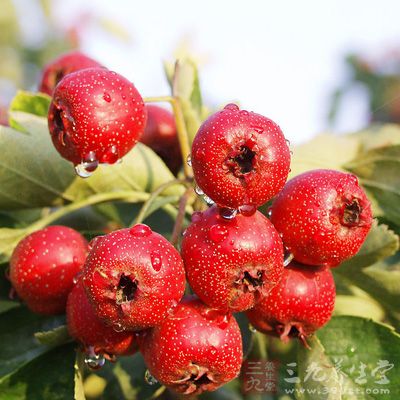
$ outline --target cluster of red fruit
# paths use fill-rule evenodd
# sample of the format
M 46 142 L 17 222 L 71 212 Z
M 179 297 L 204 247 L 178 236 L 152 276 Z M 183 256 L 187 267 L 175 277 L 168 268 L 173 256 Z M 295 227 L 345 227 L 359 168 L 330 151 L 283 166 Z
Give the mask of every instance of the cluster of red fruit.
M 178 392 L 186 394 L 214 390 L 238 375 L 242 361 L 242 341 L 240 329 L 232 313 L 245 311 L 255 329 L 284 338 L 296 336 L 303 340 L 329 320 L 334 306 L 335 288 L 330 268 L 355 255 L 371 227 L 372 217 L 369 201 L 354 175 L 332 170 L 315 170 L 300 175 L 286 183 L 290 168 L 290 149 L 280 129 L 272 120 L 230 104 L 222 110 L 210 116 L 199 129 L 192 146 L 191 163 L 199 194 L 203 194 L 217 203 L 204 212 L 194 212 L 190 226 L 184 232 L 180 253 L 163 237 L 142 223 L 98 237 L 88 244 L 80 234 L 66 227 L 53 226 L 32 234 L 19 243 L 11 258 L 10 278 L 18 294 L 33 311 L 44 313 L 62 313 L 66 303 L 68 330 L 88 354 L 89 365 L 96 366 L 103 355 L 109 358 L 133 353 L 139 348 L 152 375 L 160 382 Z M 145 106 L 133 85 L 119 75 L 97 67 L 83 70 L 65 76 L 55 88 L 49 114 L 49 128 L 55 145 L 61 155 L 90 172 L 100 163 L 112 163 L 128 152 L 141 135 L 146 119 Z M 256 209 L 273 198 L 268 218 Z M 196 297 L 185 295 L 185 275 Z

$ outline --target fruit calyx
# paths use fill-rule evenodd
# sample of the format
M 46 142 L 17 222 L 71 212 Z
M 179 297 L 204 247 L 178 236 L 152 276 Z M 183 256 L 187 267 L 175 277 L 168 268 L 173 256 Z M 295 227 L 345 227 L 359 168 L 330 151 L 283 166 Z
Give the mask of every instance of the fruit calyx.
M 362 211 L 362 207 L 358 199 L 355 198 L 349 201 L 346 200 L 342 208 L 340 217 L 340 221 L 342 225 L 350 227 L 359 226 L 361 222 Z
M 249 140 L 245 142 L 240 144 L 233 150 L 229 153 L 225 160 L 225 164 L 228 169 L 234 176 L 238 178 L 244 183 L 247 175 L 255 170 L 256 159 L 256 155 L 254 142 Z
M 138 289 L 138 282 L 136 279 L 132 279 L 129 275 L 122 273 L 120 277 L 116 292 L 116 303 L 121 304 L 129 302 L 134 300 L 136 294 Z
M 241 271 L 238 277 L 234 282 L 235 288 L 242 292 L 247 293 L 258 292 L 262 292 L 264 284 L 265 274 L 262 270 L 245 270 Z
M 213 389 L 215 380 L 209 370 L 205 366 L 200 366 L 196 363 L 192 362 L 189 366 L 183 378 L 173 381 L 174 384 L 178 386 L 182 386 L 182 393 L 186 394 L 190 394 L 195 392 L 199 394 L 204 391 Z
M 277 325 L 275 329 L 279 336 L 279 337 L 284 343 L 288 342 L 290 338 L 299 338 L 302 343 L 306 348 L 311 349 L 306 339 L 308 335 L 304 328 L 302 323 L 298 322 L 291 322 L 293 323 L 281 324 Z

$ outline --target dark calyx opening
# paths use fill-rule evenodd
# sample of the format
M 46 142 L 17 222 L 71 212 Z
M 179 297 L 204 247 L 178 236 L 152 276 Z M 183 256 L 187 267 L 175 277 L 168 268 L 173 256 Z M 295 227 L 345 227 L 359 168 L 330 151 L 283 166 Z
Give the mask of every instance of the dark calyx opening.
M 360 215 L 362 210 L 359 203 L 357 199 L 355 199 L 350 203 L 346 203 L 343 210 L 342 220 L 341 223 L 346 226 L 355 226 L 359 225 L 360 221 Z
M 251 148 L 246 145 L 241 145 L 238 149 L 229 154 L 225 161 L 225 163 L 231 173 L 235 176 L 239 178 L 243 179 L 245 174 L 247 174 L 254 170 L 255 159 L 256 153 Z
M 293 337 L 293 338 L 301 336 L 300 335 L 300 333 L 297 327 L 295 326 L 291 326 L 290 330 L 288 334 L 289 337 Z
M 212 383 L 207 374 L 203 374 L 200 378 L 196 379 L 197 375 L 193 374 L 192 373 L 189 379 L 190 382 L 196 385 L 196 387 L 200 387 L 204 385 L 208 385 L 208 384 Z
M 138 287 L 137 282 L 138 281 L 134 280 L 130 277 L 124 274 L 122 274 L 119 281 L 117 288 L 116 297 L 117 303 L 120 304 L 128 302 L 133 300 Z
M 54 123 L 56 127 L 59 132 L 64 132 L 65 130 L 64 122 L 62 116 L 62 112 L 61 108 L 56 107 L 54 111 Z
M 248 285 L 249 287 L 249 284 L 254 287 L 257 287 L 262 286 L 263 282 L 262 275 L 262 271 L 258 271 L 257 273 L 257 277 L 255 277 L 251 276 L 249 272 L 245 271 L 244 274 L 244 276 L 242 280 L 243 283 Z

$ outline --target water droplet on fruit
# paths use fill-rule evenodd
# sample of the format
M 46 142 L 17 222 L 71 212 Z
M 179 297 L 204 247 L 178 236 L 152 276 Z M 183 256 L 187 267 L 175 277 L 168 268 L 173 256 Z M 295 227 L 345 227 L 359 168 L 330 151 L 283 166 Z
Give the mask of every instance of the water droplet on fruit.
M 290 141 L 287 139 L 285 139 L 286 143 L 289 148 L 290 145 Z
M 111 98 L 110 94 L 106 92 L 106 93 L 103 94 L 103 99 L 107 102 L 111 102 Z
M 186 161 L 188 166 L 191 167 L 192 165 L 192 161 L 190 153 L 187 157 L 187 160 Z
M 253 215 L 257 211 L 257 207 L 254 205 L 250 204 L 248 205 L 244 205 L 239 208 L 239 212 L 243 215 L 245 216 L 249 216 Z
M 239 114 L 244 117 L 247 117 L 249 114 L 249 112 L 245 110 L 241 110 Z
M 253 333 L 256 333 L 257 331 L 255 327 L 253 325 L 249 324 L 248 326 L 249 330 Z
M 101 368 L 105 363 L 105 359 L 103 354 L 96 354 L 94 351 L 93 347 L 89 347 L 88 351 L 85 356 L 84 361 L 87 366 L 91 369 L 93 370 L 97 370 Z
M 158 383 L 158 382 L 151 374 L 149 370 L 146 370 L 145 373 L 145 377 L 144 375 L 145 380 L 148 385 L 152 386 Z
M 211 206 L 215 204 L 215 202 L 209 197 L 205 195 L 204 194 L 203 199 L 209 207 L 210 206 Z
M 284 256 L 284 261 L 283 263 L 284 267 L 285 267 L 290 264 L 291 261 L 293 260 L 294 256 L 288 249 L 285 249 Z
M 200 211 L 196 211 L 192 214 L 191 218 L 191 222 L 195 223 L 201 220 L 202 218 L 202 213 Z
M 203 190 L 198 186 L 196 186 L 195 189 L 195 193 L 200 196 L 203 196 L 204 194 Z
M 97 168 L 99 164 L 99 162 L 96 157 L 96 154 L 92 151 L 91 151 L 86 155 L 85 155 L 80 164 L 79 164 L 75 166 L 75 170 L 77 174 L 78 175 L 83 178 L 86 178 L 92 175 L 92 174 Z
M 215 243 L 219 243 L 223 241 L 228 235 L 228 231 L 226 227 L 221 225 L 216 224 L 216 225 L 211 226 L 208 233 L 209 238 Z
M 102 162 L 108 164 L 114 164 L 119 160 L 119 156 L 118 152 L 117 147 L 115 144 L 105 151 L 105 152 L 102 157 Z
M 267 210 L 267 217 L 270 218 L 272 217 L 272 207 L 269 207 Z
M 144 224 L 137 224 L 131 228 L 130 229 L 129 231 L 131 235 L 141 237 L 143 237 L 151 235 L 152 231 L 150 227 Z
M 150 256 L 151 262 L 151 264 L 153 268 L 156 272 L 160 271 L 160 270 L 162 266 L 162 260 L 160 252 L 157 250 L 155 251 L 153 251 Z
M 121 323 L 118 322 L 114 324 L 113 327 L 114 331 L 117 332 L 123 332 L 125 329 Z
M 225 110 L 238 111 L 239 109 L 238 105 L 234 103 L 231 103 L 227 104 L 224 108 Z
M 91 250 L 99 243 L 99 242 L 104 236 L 105 235 L 100 235 L 95 237 L 89 242 L 88 246 L 90 251 Z
M 251 129 L 252 129 L 259 134 L 262 134 L 264 132 L 264 128 L 259 126 L 252 126 Z
M 219 215 L 224 219 L 229 220 L 234 219 L 237 214 L 237 210 L 223 207 L 219 209 Z

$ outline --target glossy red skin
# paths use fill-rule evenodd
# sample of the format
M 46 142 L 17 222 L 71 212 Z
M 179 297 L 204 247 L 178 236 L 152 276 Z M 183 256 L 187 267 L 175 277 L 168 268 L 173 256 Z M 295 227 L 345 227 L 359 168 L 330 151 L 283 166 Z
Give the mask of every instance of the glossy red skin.
M 78 51 L 72 51 L 67 53 L 66 53 L 53 60 L 44 67 L 39 87 L 39 91 L 47 94 L 51 96 L 53 93 L 54 89 L 58 83 L 65 75 L 83 69 L 89 68 L 102 67 L 100 63 Z
M 132 83 L 122 76 L 112 71 L 99 68 L 92 68 L 82 70 L 69 74 L 62 79 L 56 87 L 49 110 L 48 117 L 49 129 L 53 143 L 60 155 L 76 165 L 88 158 L 90 154 L 94 154 L 95 158 L 101 163 L 113 163 L 130 151 L 138 141 L 143 133 L 147 118 L 146 109 L 141 96 Z M 113 146 L 115 146 L 115 156 L 109 161 L 109 155 Z
M 64 226 L 50 226 L 33 233 L 23 239 L 15 248 L 10 261 L 10 280 L 19 297 L 23 300 L 32 311 L 43 314 L 59 314 L 65 311 L 68 294 L 72 290 L 74 278 L 81 269 L 85 261 L 88 249 L 88 244 L 84 237 L 74 230 Z
M 69 334 L 81 344 L 85 352 L 92 348 L 96 354 L 119 355 L 126 355 L 133 354 L 137 349 L 137 345 L 135 333 L 123 331 L 118 332 L 113 328 L 106 325 L 97 317 L 82 285 L 79 280 L 69 295 L 66 309 L 67 323 Z
M 372 213 L 370 203 L 363 189 L 359 186 L 357 178 L 353 174 L 332 170 L 312 170 L 297 176 L 289 181 L 275 199 L 271 209 L 271 221 L 281 235 L 285 246 L 293 253 L 295 259 L 303 264 L 316 265 L 327 265 L 334 266 L 355 255 L 363 243 L 370 229 L 372 222 Z M 358 223 L 346 224 L 342 217 L 344 207 L 356 200 L 361 210 Z
M 140 330 L 158 325 L 168 314 L 169 310 L 179 302 L 183 295 L 185 287 L 185 275 L 182 260 L 177 250 L 162 236 L 154 232 L 146 225 L 140 224 L 132 228 L 122 229 L 106 235 L 97 240 L 90 252 L 84 267 L 83 276 L 83 284 L 97 315 L 109 325 L 113 325 L 116 329 Z M 118 289 L 122 275 L 135 282 L 137 287 L 132 298 L 124 302 L 118 301 Z M 130 233 L 134 231 L 138 233 Z
M 278 125 L 270 119 L 258 114 L 239 109 L 236 105 L 230 104 L 220 111 L 210 116 L 201 126 L 193 142 L 191 158 L 195 180 L 204 193 L 220 206 L 236 209 L 244 205 L 253 205 L 258 206 L 264 204 L 283 188 L 289 172 L 290 164 L 290 153 L 288 145 L 282 132 Z M 254 153 L 251 170 L 247 172 L 231 170 L 236 165 L 231 159 L 244 144 Z
M 179 393 L 190 394 L 199 394 L 205 391 L 212 391 L 232 380 L 239 374 L 242 361 L 242 341 L 240 329 L 233 316 L 217 314 L 195 297 L 187 297 L 179 304 L 171 315 L 158 326 L 149 331 L 140 345 L 140 349 L 150 373 L 162 384 Z M 196 384 L 194 377 L 201 378 L 201 374 L 208 376 L 209 381 Z M 192 379 L 187 380 L 192 375 Z
M 268 295 L 251 310 L 245 312 L 251 324 L 259 331 L 279 337 L 284 341 L 288 340 L 290 336 L 297 336 L 305 342 L 306 337 L 322 327 L 330 320 L 334 307 L 336 291 L 333 276 L 329 267 L 309 267 L 293 262 L 286 267 L 281 281 L 270 291 Z
M 252 308 L 260 298 L 261 295 L 265 295 L 281 278 L 283 271 L 283 245 L 278 233 L 268 219 L 258 211 L 251 216 L 245 216 L 238 214 L 235 218 L 228 220 L 221 217 L 215 205 L 204 212 L 194 214 L 192 223 L 185 232 L 183 239 L 181 252 L 185 267 L 188 282 L 195 293 L 208 305 L 225 311 L 238 312 Z M 258 270 L 262 275 L 262 285 L 254 287 L 254 291 L 242 284 L 234 283 L 242 278 L 245 271 L 252 272 L 256 278 Z
M 145 130 L 140 140 L 144 144 L 148 146 L 159 155 L 174 174 L 177 174 L 182 166 L 182 160 L 174 117 L 172 113 L 164 108 L 154 105 L 146 105 L 148 118 Z

